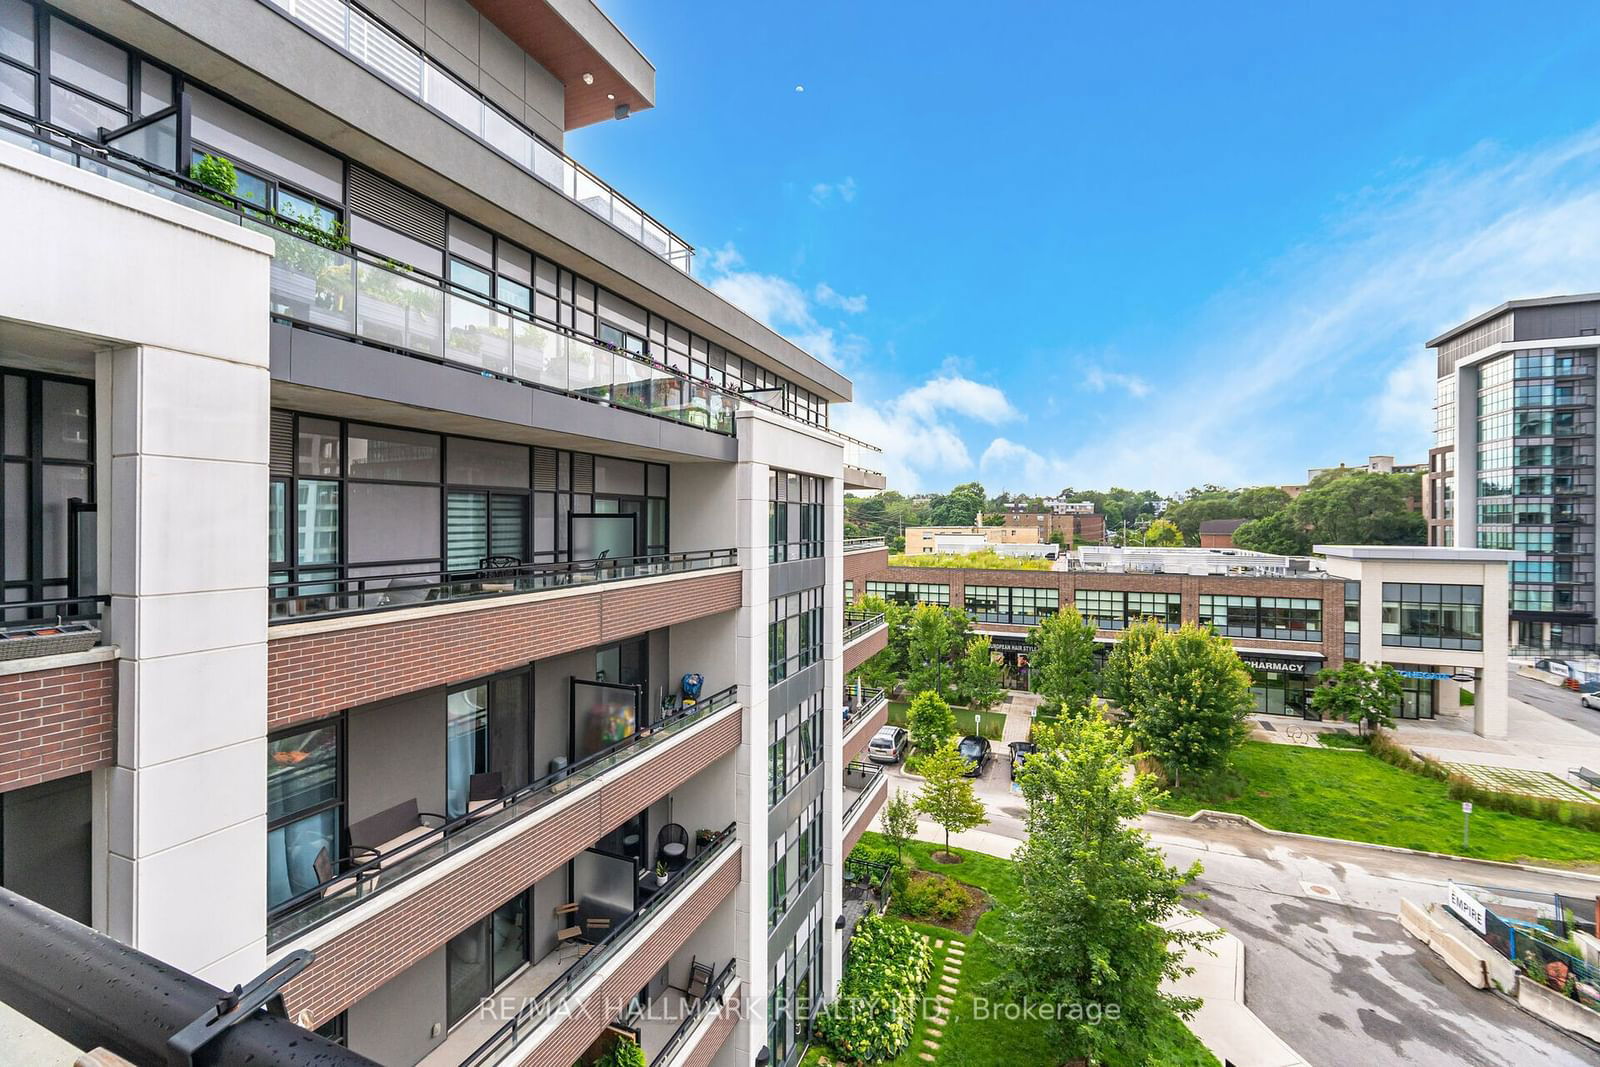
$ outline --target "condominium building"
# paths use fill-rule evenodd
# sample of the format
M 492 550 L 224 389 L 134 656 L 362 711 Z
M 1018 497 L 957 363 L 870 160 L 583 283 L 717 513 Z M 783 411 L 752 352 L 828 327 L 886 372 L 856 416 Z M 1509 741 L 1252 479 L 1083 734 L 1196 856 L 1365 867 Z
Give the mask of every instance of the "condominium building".
M 1058 503 L 1052 508 L 1051 501 L 1046 501 L 1046 511 L 1009 511 L 1003 516 L 1006 528 L 1034 529 L 1041 541 L 1054 541 L 1058 536 L 1069 546 L 1082 542 L 1099 543 L 1105 540 L 1105 517 L 1094 512 L 1092 502 L 1072 503 Z
M 1037 529 L 1010 525 L 992 526 L 980 524 L 970 526 L 938 526 L 906 527 L 904 531 L 905 551 L 909 554 L 931 554 L 954 551 L 973 551 L 982 546 L 1025 545 L 1037 545 L 1044 541 Z
M 883 643 L 882 619 L 844 620 L 841 586 L 855 566 L 883 564 L 882 543 L 843 552 L 843 491 L 881 487 L 867 448 L 830 430 L 830 406 L 850 400 L 851 383 L 697 281 L 690 245 L 561 151 L 566 131 L 653 107 L 656 69 L 591 0 L 421 0 L 369 9 L 337 0 L 0 0 L 0 191 L 10 251 L 0 264 L 4 630 L 0 632 L 0 884 L 217 986 L 230 987 L 305 949 L 314 957 L 282 990 L 291 1019 L 381 1064 L 571 1064 L 631 1030 L 652 1065 L 794 1063 L 807 1038 L 811 1008 L 838 983 L 844 911 L 838 861 L 885 795 L 881 779 L 847 765 L 844 672 Z
M 1600 350 L 1600 293 L 1511 301 L 1476 316 L 1429 341 L 1437 360 L 1434 444 L 1424 488 L 1424 510 L 1431 544 L 1520 550 L 1526 555 L 1510 569 L 1509 604 L 1512 645 L 1538 649 L 1593 646 L 1596 641 L 1595 463 L 1597 354 Z
M 1506 570 L 1521 553 L 1492 550 L 1390 546 L 1316 546 L 1317 557 L 1304 558 L 1199 548 L 1085 548 L 1051 570 L 884 566 L 852 581 L 847 596 L 874 596 L 903 604 L 926 603 L 963 609 L 1006 666 L 1013 684 L 1026 685 L 1031 646 L 1028 629 L 1069 606 L 1096 626 L 1097 667 L 1129 624 L 1151 617 L 1172 631 L 1187 623 L 1206 625 L 1228 638 L 1251 675 L 1257 714 L 1306 716 L 1317 673 L 1352 659 L 1390 664 L 1400 671 L 1405 689 L 1394 714 L 1403 720 L 1469 715 L 1475 732 L 1496 737 L 1506 735 Z M 1462 688 L 1475 693 L 1470 713 L 1463 708 Z

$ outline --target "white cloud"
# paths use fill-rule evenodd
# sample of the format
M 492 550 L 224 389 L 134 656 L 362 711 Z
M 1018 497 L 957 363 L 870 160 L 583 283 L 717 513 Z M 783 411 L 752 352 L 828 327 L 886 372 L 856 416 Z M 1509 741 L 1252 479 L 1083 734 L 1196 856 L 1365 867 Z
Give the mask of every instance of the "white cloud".
M 820 206 L 827 204 L 835 198 L 844 203 L 854 202 L 857 189 L 856 183 L 853 177 L 848 176 L 837 183 L 819 182 L 812 186 L 810 196 L 811 201 Z
M 1135 398 L 1141 398 L 1149 394 L 1150 388 L 1142 379 L 1135 376 L 1105 370 L 1097 366 L 1089 366 L 1084 372 L 1084 386 L 1095 392 L 1104 392 L 1109 388 L 1122 389 Z
M 825 282 L 821 282 L 816 287 L 814 295 L 818 303 L 824 306 L 836 308 L 851 314 L 857 314 L 867 311 L 868 299 L 866 295 L 847 296 L 838 292 Z
M 1383 390 L 1377 398 L 1377 422 L 1380 427 L 1395 434 L 1413 436 L 1418 426 L 1431 426 L 1437 376 L 1437 361 L 1433 351 L 1425 349 L 1397 364 L 1386 376 Z
M 766 324 L 780 330 L 787 326 L 808 326 L 813 322 L 806 294 L 794 283 L 784 278 L 753 272 L 740 271 L 721 274 L 707 282 L 712 290 Z
M 732 242 L 728 241 L 720 248 L 712 250 L 709 254 L 711 268 L 719 273 L 729 271 L 742 265 L 744 261 L 742 256 Z
M 991 425 L 1010 420 L 1020 421 L 1023 417 L 999 389 L 947 370 L 879 405 L 868 404 L 860 399 L 839 409 L 833 425 L 847 433 L 883 448 L 881 463 L 890 487 L 905 492 L 918 492 L 926 482 L 942 489 L 962 479 L 957 476 L 975 466 L 961 432 L 963 424 L 977 423 Z

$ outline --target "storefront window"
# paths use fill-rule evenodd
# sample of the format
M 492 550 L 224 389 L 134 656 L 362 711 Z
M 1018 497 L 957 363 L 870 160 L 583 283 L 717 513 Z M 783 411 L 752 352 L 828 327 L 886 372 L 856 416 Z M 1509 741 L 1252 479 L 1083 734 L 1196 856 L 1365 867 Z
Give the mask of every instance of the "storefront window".
M 1482 587 L 1475 585 L 1453 585 L 1402 583 L 1383 583 L 1382 643 L 1387 646 L 1421 647 L 1472 650 L 1482 650 Z

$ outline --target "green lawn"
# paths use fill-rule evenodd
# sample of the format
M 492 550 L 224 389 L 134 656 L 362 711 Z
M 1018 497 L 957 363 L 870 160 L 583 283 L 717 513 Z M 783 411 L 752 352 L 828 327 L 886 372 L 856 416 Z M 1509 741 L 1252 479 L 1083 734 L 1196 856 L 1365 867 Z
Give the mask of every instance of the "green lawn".
M 1471 815 L 1470 847 L 1463 849 L 1461 803 L 1448 797 L 1446 783 L 1407 772 L 1366 754 L 1249 741 L 1235 755 L 1232 770 L 1211 781 L 1186 787 L 1163 799 L 1157 807 L 1186 815 L 1202 807 L 1239 813 L 1275 829 L 1494 860 L 1533 862 L 1579 868 L 1600 868 L 1600 834 L 1538 819 L 1479 808 Z
M 1039 1020 L 975 1020 L 974 999 L 999 972 L 1000 962 L 982 935 L 997 928 L 1001 919 L 994 910 L 980 917 L 975 934 L 954 933 L 939 926 L 908 924 L 933 939 L 946 941 L 946 948 L 935 949 L 935 965 L 929 995 L 936 992 L 942 962 L 952 936 L 964 942 L 965 954 L 957 993 L 932 1063 L 951 1067 L 1051 1067 L 1062 1062 Z M 910 865 L 942 873 L 989 892 L 998 902 L 1014 901 L 1019 890 L 1014 865 L 1007 860 L 954 848 L 965 860 L 956 866 L 932 862 L 934 843 L 914 842 L 905 856 Z M 1108 1067 L 1218 1067 L 1218 1062 L 1175 1017 L 1166 1032 L 1151 1035 L 1151 1045 L 1141 1063 L 1113 1064 Z M 920 1058 L 928 1023 L 920 1021 L 910 1047 L 890 1063 L 895 1067 L 924 1067 L 929 1062 Z M 837 1062 L 826 1050 L 813 1045 L 804 1062 L 815 1066 L 823 1056 Z M 883 844 L 881 834 L 867 832 L 862 840 Z
M 981 735 L 993 741 L 999 741 L 1003 736 L 1007 716 L 1000 712 L 989 711 L 978 713 L 981 718 Z M 888 722 L 893 725 L 907 727 L 907 715 L 908 703 L 891 700 L 888 706 Z M 960 707 L 952 707 L 959 733 L 964 736 L 971 732 L 973 725 L 973 712 Z

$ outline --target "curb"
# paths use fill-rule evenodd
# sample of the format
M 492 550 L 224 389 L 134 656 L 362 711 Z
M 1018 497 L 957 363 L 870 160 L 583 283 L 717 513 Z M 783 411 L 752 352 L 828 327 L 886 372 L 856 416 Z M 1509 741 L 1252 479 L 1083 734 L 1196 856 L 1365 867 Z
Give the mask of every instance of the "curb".
M 1267 827 L 1244 815 L 1210 809 L 1200 809 L 1187 816 L 1154 810 L 1148 811 L 1147 815 L 1162 819 L 1193 824 L 1204 818 L 1241 823 L 1267 835 L 1299 840 L 1350 846 L 1407 855 L 1466 863 L 1487 865 L 1525 872 L 1573 878 L 1600 883 L 1600 875 L 1577 871 L 1462 856 L 1338 838 L 1279 830 Z

